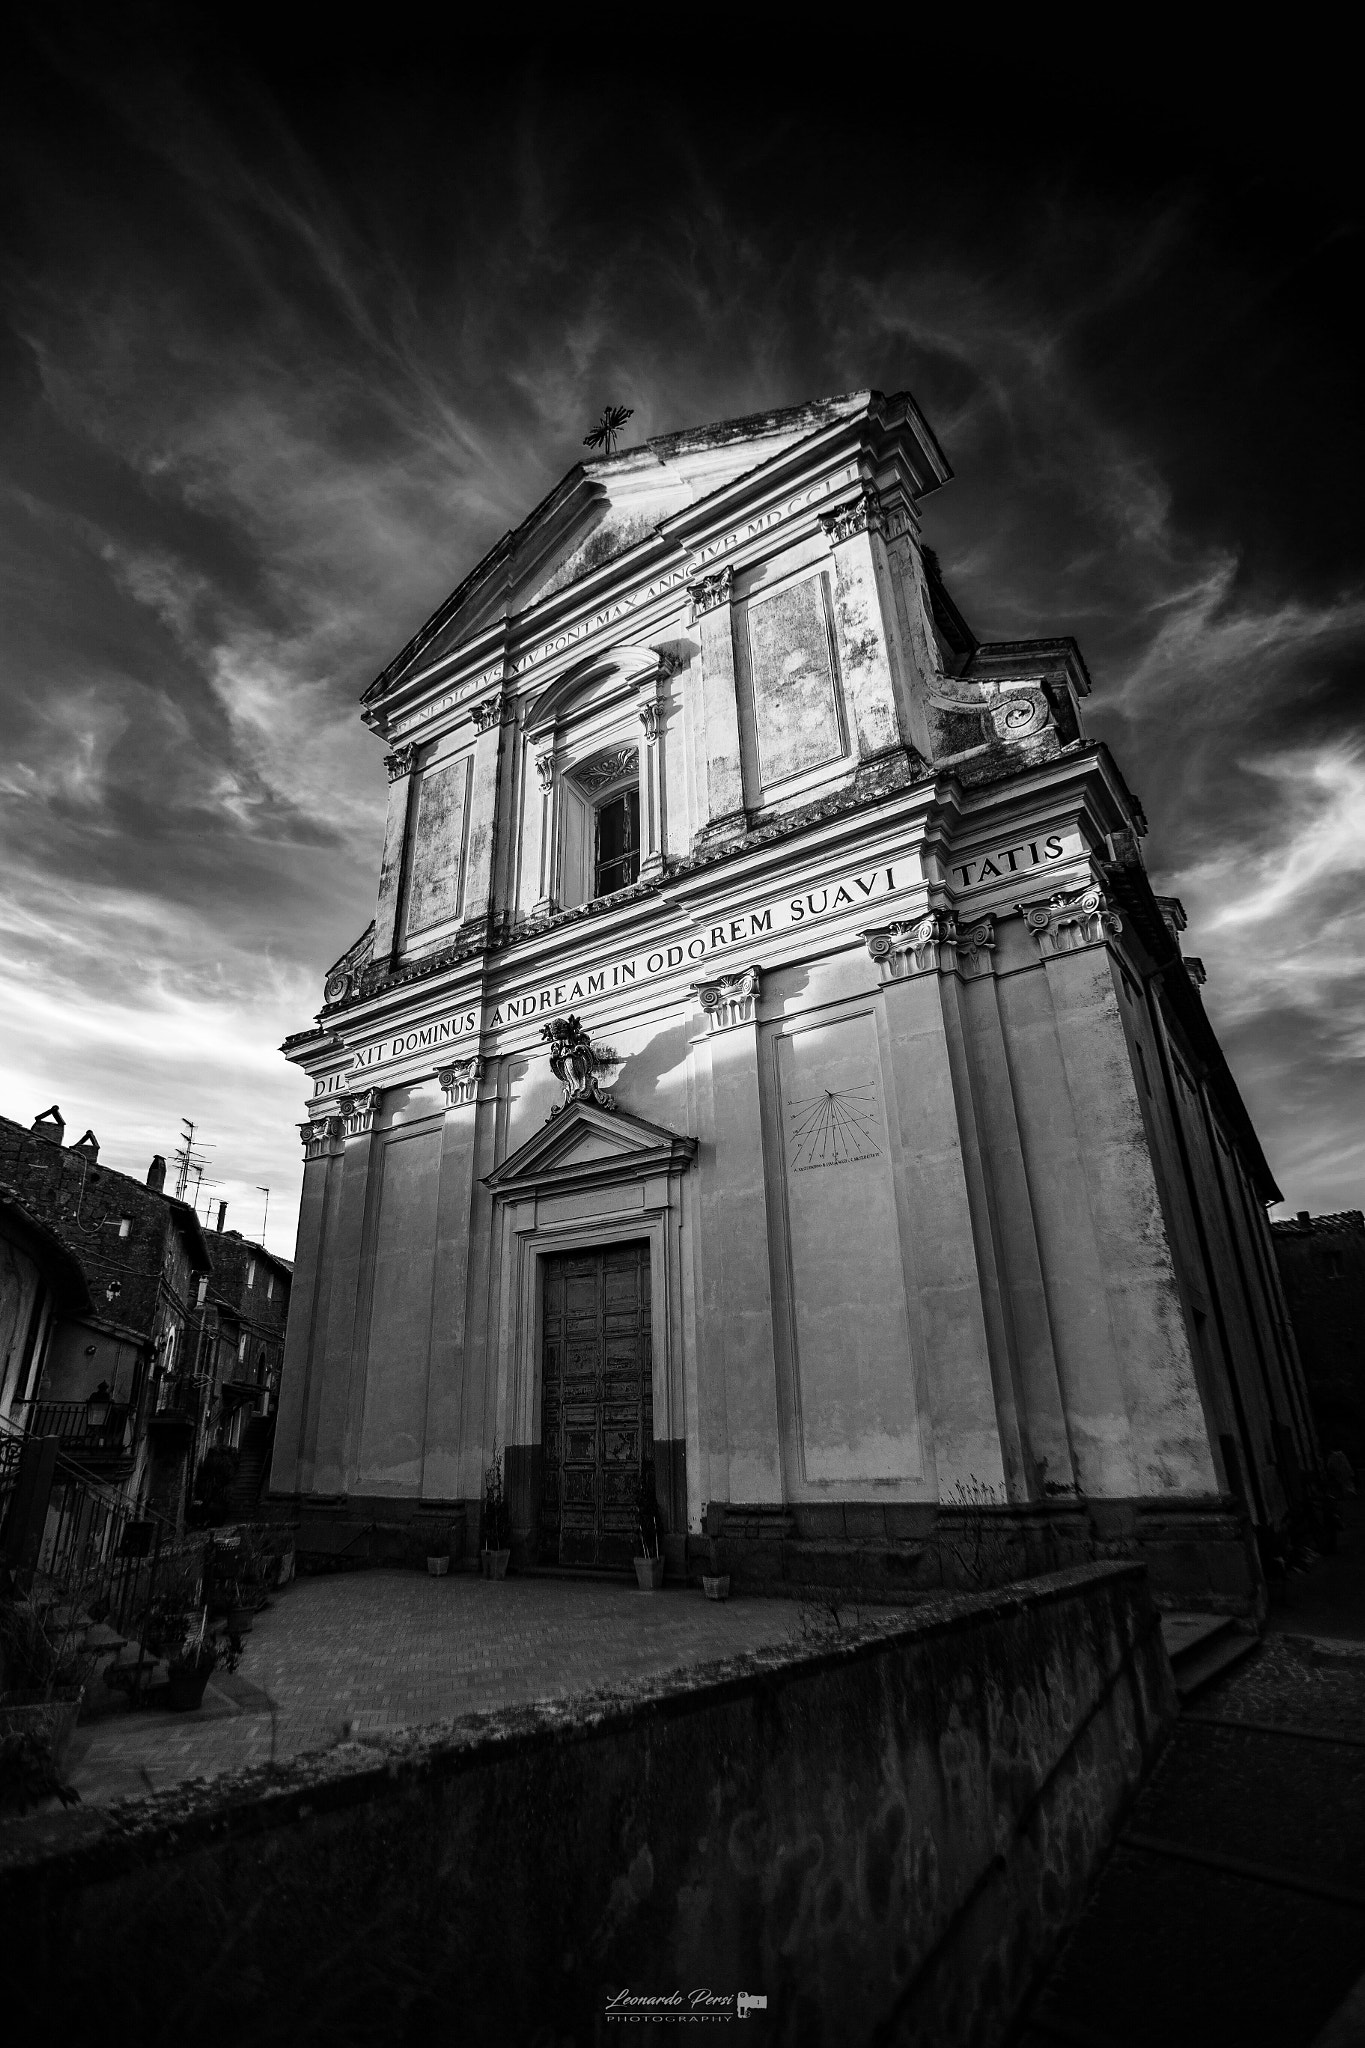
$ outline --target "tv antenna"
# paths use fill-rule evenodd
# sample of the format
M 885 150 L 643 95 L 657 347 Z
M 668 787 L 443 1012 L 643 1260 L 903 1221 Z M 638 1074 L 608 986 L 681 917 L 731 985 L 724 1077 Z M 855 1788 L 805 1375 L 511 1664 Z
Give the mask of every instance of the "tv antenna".
M 268 1186 L 263 1186 L 258 1185 L 256 1191 L 262 1192 L 265 1197 L 265 1204 L 262 1228 L 262 1245 L 265 1241 L 266 1230 L 268 1223 L 268 1209 L 270 1189 Z
M 590 433 L 585 436 L 583 445 L 590 448 L 601 448 L 608 457 L 615 452 L 615 444 L 626 423 L 633 415 L 633 409 L 615 405 L 610 405 L 604 408 L 599 421 Z
M 201 1182 L 203 1173 L 208 1162 L 206 1153 L 194 1146 L 195 1123 L 191 1119 L 182 1118 L 182 1130 L 180 1147 L 173 1156 L 177 1171 L 175 1194 L 176 1199 L 184 1200 L 191 1173 L 196 1174 Z

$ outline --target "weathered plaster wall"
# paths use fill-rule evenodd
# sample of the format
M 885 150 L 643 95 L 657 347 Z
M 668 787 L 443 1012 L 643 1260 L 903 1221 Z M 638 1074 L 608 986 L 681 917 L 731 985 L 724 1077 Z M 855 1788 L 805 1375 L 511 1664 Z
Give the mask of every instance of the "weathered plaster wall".
M 758 2042 L 932 2040 L 938 2048 L 997 2043 L 1081 1904 L 1115 1826 L 1174 1718 L 1173 1683 L 1140 1571 L 1094 1566 L 990 1595 L 931 1603 L 913 1616 L 810 1651 L 773 1652 L 625 1693 L 493 1716 L 371 1758 L 355 1748 L 238 1783 L 227 1797 L 201 1786 L 110 1817 L 92 1813 L 9 1829 L 0 1852 L 0 1905 L 7 1932 L 7 2014 L 20 2032 L 86 2040 L 115 2013 L 121 2031 L 144 2041 L 336 2043 L 455 2038 L 522 2042 L 596 2038 L 604 1997 L 621 1988 L 765 1992 L 769 2008 L 751 2023 Z

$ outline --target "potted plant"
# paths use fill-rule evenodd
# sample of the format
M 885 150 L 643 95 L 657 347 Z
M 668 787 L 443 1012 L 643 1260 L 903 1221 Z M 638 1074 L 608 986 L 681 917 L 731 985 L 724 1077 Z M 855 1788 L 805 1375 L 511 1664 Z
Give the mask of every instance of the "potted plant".
M 706 1598 L 713 1600 L 726 1600 L 730 1595 L 730 1574 L 724 1569 L 725 1559 L 723 1542 L 718 1535 L 708 1533 L 706 1537 L 707 1557 L 707 1567 L 703 1568 L 703 1590 Z M 704 1528 L 710 1510 L 704 1510 L 703 1522 Z
M 200 1709 L 208 1679 L 220 1660 L 219 1643 L 207 1633 L 208 1611 L 206 1607 L 201 1610 L 197 1624 L 191 1623 L 168 1659 L 168 1705 L 171 1711 L 191 1711 Z
M 434 1577 L 448 1575 L 450 1562 L 450 1530 L 443 1525 L 437 1525 L 426 1531 L 426 1561 L 429 1574 Z
M 486 1469 L 484 1486 L 482 1567 L 484 1576 L 493 1579 L 502 1579 L 506 1573 L 511 1554 L 508 1527 L 508 1515 L 504 1492 L 502 1450 L 495 1445 L 493 1458 Z
M 636 1502 L 637 1527 L 640 1549 L 634 1560 L 637 1582 L 640 1590 L 658 1591 L 663 1583 L 665 1561 L 662 1553 L 660 1524 L 656 1498 L 653 1461 L 647 1460 L 642 1464 Z

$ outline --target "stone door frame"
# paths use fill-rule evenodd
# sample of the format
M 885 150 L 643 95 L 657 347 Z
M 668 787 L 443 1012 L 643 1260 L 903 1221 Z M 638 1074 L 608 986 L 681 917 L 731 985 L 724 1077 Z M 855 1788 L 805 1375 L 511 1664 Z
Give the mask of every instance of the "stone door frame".
M 685 1328 L 695 1322 L 683 1297 L 691 1278 L 683 1240 L 686 1213 L 682 1178 L 696 1151 L 696 1141 L 622 1113 L 576 1103 L 486 1178 L 496 1204 L 498 1279 L 497 1384 L 494 1417 L 499 1443 L 540 1452 L 543 1419 L 544 1259 L 558 1253 L 602 1249 L 632 1240 L 649 1244 L 653 1432 L 655 1445 L 686 1440 L 695 1455 L 695 1416 L 689 1416 L 685 1378 Z M 576 1136 L 593 1139 L 597 1155 L 586 1159 L 574 1149 Z

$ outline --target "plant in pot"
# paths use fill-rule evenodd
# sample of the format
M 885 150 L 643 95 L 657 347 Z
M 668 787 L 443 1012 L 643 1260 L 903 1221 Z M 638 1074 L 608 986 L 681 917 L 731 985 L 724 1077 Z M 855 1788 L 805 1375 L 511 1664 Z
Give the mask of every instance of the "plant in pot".
M 188 1711 L 200 1709 L 209 1676 L 220 1662 L 235 1663 L 236 1657 L 229 1637 L 226 1641 L 213 1637 L 208 1630 L 208 1609 L 204 1606 L 196 1621 L 191 1620 L 168 1659 L 169 1708 L 173 1711 Z
M 662 1532 L 658 1513 L 653 1462 L 647 1459 L 642 1465 L 637 1494 L 636 1512 L 639 1550 L 633 1561 L 640 1590 L 659 1590 L 663 1583 L 665 1561 L 663 1557 L 661 1539 Z
M 509 1518 L 504 1490 L 502 1449 L 495 1445 L 493 1457 L 486 1469 L 484 1480 L 482 1569 L 485 1577 L 499 1580 L 505 1576 L 510 1556 Z
M 432 1526 L 426 1533 L 426 1561 L 429 1574 L 434 1577 L 445 1576 L 449 1573 L 451 1541 L 450 1530 L 445 1524 Z
M 725 1567 L 725 1552 L 723 1540 L 715 1531 L 709 1509 L 703 1509 L 703 1525 L 707 1532 L 705 1537 L 707 1558 L 702 1580 L 705 1597 L 712 1600 L 726 1600 L 730 1595 L 730 1576 Z

